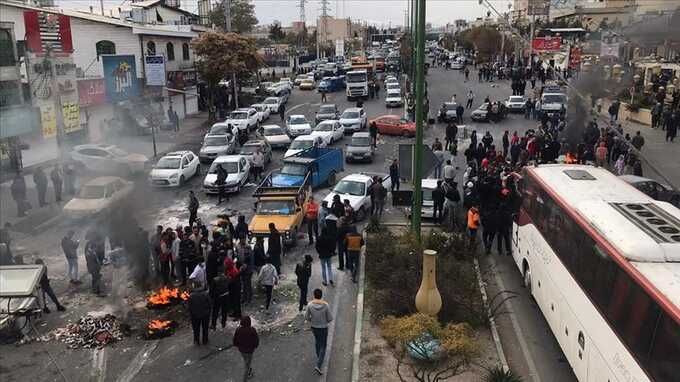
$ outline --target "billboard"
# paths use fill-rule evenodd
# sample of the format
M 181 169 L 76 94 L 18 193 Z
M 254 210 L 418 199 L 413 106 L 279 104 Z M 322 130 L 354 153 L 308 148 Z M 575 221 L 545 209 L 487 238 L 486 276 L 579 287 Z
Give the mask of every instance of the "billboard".
M 601 44 L 600 56 L 603 57 L 608 57 L 606 56 L 618 58 L 619 54 L 619 44 L 618 42 L 614 43 L 605 43 L 604 40 Z
M 140 92 L 140 87 L 136 72 L 135 55 L 103 55 L 102 57 L 106 95 L 108 102 L 117 102 L 127 100 L 133 97 L 139 96 Z
M 561 37 L 538 37 L 533 39 L 532 43 L 532 47 L 534 51 L 556 52 L 561 50 Z
M 164 56 L 160 55 L 148 55 L 144 57 L 144 66 L 147 86 L 166 86 L 165 77 L 165 63 Z
M 104 80 L 103 78 L 98 78 L 96 79 L 82 79 L 77 81 L 78 89 L 79 103 L 81 107 L 84 107 L 106 103 L 106 96 Z
M 528 0 L 527 9 L 527 15 L 545 16 L 549 16 L 550 4 L 550 0 Z
M 572 47 L 570 50 L 569 61 L 569 68 L 573 70 L 577 70 L 580 69 L 582 52 L 580 48 L 576 47 Z
M 73 47 L 70 22 L 70 17 L 65 15 L 38 11 L 25 11 L 23 15 L 26 35 L 26 48 L 31 52 L 40 56 L 45 54 L 49 48 L 55 55 L 68 54 L 73 53 Z

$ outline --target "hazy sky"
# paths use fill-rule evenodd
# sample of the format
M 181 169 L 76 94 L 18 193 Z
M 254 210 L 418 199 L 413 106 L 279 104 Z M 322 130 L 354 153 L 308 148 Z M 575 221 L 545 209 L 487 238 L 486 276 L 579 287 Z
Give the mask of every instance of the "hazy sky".
M 404 23 L 408 0 L 329 0 L 330 15 L 337 17 L 348 17 L 367 21 L 370 23 L 387 26 L 390 22 L 394 25 L 403 25 Z M 466 19 L 471 20 L 485 15 L 487 10 L 485 6 L 479 5 L 478 0 L 427 0 L 427 21 L 437 25 L 443 25 L 456 19 Z M 299 20 L 299 13 L 298 6 L 301 0 L 251 0 L 255 5 L 256 15 L 261 24 L 268 24 L 275 20 L 281 21 L 283 25 L 289 25 L 292 21 Z M 58 7 L 87 9 L 91 4 L 95 10 L 99 9 L 99 0 L 55 0 Z M 320 13 L 320 0 L 307 0 L 306 7 L 306 16 L 309 23 L 313 24 Z M 493 4 L 500 13 L 507 12 L 512 0 L 491 0 Z M 182 8 L 193 12 L 197 12 L 197 0 L 182 0 Z M 130 1 L 116 0 L 104 0 L 105 7 L 115 7 Z

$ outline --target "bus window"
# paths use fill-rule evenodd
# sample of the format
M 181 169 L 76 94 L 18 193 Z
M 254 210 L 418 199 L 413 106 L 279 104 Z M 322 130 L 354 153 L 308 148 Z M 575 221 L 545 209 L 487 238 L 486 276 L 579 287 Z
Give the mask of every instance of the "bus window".
M 678 365 L 680 365 L 680 325 L 676 322 L 668 315 L 664 313 L 661 318 L 658 328 L 653 337 L 653 341 L 650 353 L 646 363 L 652 380 L 666 382 L 677 381 L 678 371 Z

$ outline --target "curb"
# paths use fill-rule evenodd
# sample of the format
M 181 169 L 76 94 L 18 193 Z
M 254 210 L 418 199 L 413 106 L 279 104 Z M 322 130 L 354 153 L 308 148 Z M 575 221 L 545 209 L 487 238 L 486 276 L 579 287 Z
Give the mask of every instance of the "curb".
M 354 337 L 354 343 L 352 355 L 352 365 L 351 382 L 359 382 L 359 368 L 362 338 L 364 303 L 365 275 L 365 262 L 366 240 L 367 236 L 365 231 L 363 232 L 364 242 L 365 242 L 360 255 L 360 267 L 357 300 Z
M 476 257 L 473 258 L 476 276 L 478 280 L 483 302 L 488 314 L 491 332 L 498 356 L 502 366 L 505 371 L 509 371 L 509 366 L 501 343 L 496 322 L 494 317 L 490 314 L 490 308 L 488 304 L 488 298 L 484 282 L 482 278 L 479 263 Z

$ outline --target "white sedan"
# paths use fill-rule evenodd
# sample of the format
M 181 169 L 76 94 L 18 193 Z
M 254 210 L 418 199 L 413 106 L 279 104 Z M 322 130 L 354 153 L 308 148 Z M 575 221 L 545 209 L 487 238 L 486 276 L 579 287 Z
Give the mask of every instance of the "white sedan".
M 65 204 L 63 210 L 66 215 L 73 218 L 80 218 L 104 213 L 118 207 L 131 193 L 133 189 L 133 183 L 118 177 L 112 176 L 104 176 L 95 178 L 85 183 L 79 191 L 78 195 Z
M 215 183 L 217 179 L 217 169 L 220 165 L 227 173 L 227 177 L 225 183 L 225 192 L 230 193 L 235 192 L 239 192 L 243 186 L 247 183 L 250 171 L 250 161 L 245 157 L 241 155 L 225 155 L 217 158 L 212 164 L 208 171 L 203 183 L 204 192 L 209 193 L 219 193 L 219 188 Z
M 258 121 L 261 123 L 269 119 L 271 111 L 270 111 L 269 107 L 264 104 L 254 104 L 250 106 L 250 107 L 256 110 L 258 115 Z
M 84 144 L 75 146 L 70 155 L 72 160 L 90 170 L 97 172 L 105 173 L 134 174 L 144 171 L 145 165 L 148 160 L 147 157 L 141 154 L 129 153 L 113 145 L 97 144 Z
M 298 136 L 311 134 L 312 128 L 310 123 L 304 115 L 291 115 L 287 118 L 286 125 L 287 129 L 290 136 L 294 137 Z
M 169 153 L 162 157 L 150 172 L 149 179 L 150 184 L 154 186 L 165 187 L 182 186 L 186 181 L 200 172 L 199 157 L 190 151 L 178 151 Z
M 290 145 L 291 141 L 290 137 L 285 133 L 284 129 L 283 129 L 277 125 L 266 125 L 262 127 L 262 134 L 264 137 L 265 141 L 267 141 L 272 148 L 284 148 Z
M 338 182 L 330 193 L 324 199 L 330 206 L 335 195 L 339 195 L 341 201 L 348 200 L 355 213 L 355 221 L 361 221 L 370 213 L 371 203 L 369 192 L 370 187 L 373 185 L 373 176 L 377 176 L 382 179 L 383 186 L 389 190 L 391 184 L 388 174 L 383 174 L 361 173 L 359 174 L 352 174 L 348 175 Z
M 298 137 L 293 140 L 288 149 L 284 154 L 284 158 L 292 156 L 300 152 L 315 146 L 320 147 L 325 147 L 325 144 L 321 138 L 317 136 L 308 135 L 304 135 Z
M 311 134 L 312 136 L 316 136 L 320 137 L 323 141 L 326 146 L 330 145 L 340 140 L 344 137 L 344 128 L 338 120 L 326 120 L 319 123 L 314 129 Z

